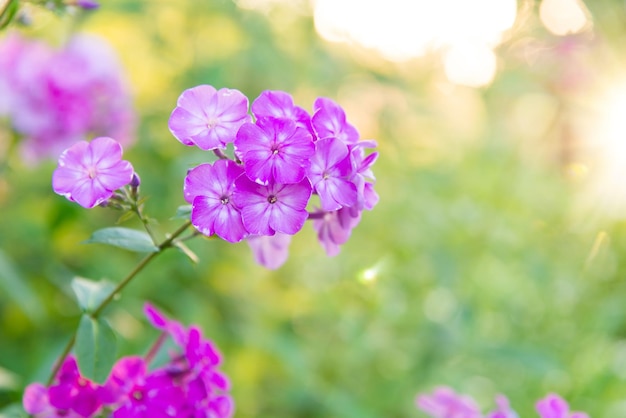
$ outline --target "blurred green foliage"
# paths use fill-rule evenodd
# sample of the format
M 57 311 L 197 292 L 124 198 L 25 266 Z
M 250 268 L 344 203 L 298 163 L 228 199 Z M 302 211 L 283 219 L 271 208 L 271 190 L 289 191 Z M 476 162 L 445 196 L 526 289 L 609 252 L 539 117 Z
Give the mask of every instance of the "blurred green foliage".
M 387 63 L 356 47 L 329 44 L 317 37 L 309 11 L 282 5 L 265 12 L 241 9 L 230 0 L 107 1 L 76 28 L 70 20 L 33 10 L 33 26 L 25 32 L 57 42 L 71 30 L 79 29 L 107 36 L 119 52 L 134 87 L 141 120 L 137 144 L 125 152 L 141 176 L 147 213 L 159 221 L 156 228 L 161 237 L 181 223 L 171 219 L 182 200 L 182 182 L 187 169 L 209 158 L 199 149 L 183 147 L 168 133 L 167 120 L 181 90 L 200 84 L 237 88 L 253 99 L 265 88 L 292 92 L 298 104 L 309 109 L 316 96 L 329 96 L 341 103 L 364 138 L 376 138 L 381 156 L 374 168 L 381 203 L 366 214 L 339 256 L 327 259 L 310 226 L 294 238 L 287 264 L 273 272 L 254 264 L 248 246 L 201 238 L 188 243 L 201 259 L 195 266 L 183 255 L 170 250 L 149 266 L 105 313 L 120 339 L 119 355 L 146 352 L 156 335 L 142 316 L 143 301 L 149 300 L 183 322 L 199 324 L 225 355 L 225 370 L 232 380 L 237 417 L 422 417 L 412 404 L 416 393 L 444 383 L 473 396 L 488 410 L 496 393 L 506 393 L 521 417 L 534 416 L 534 402 L 548 392 L 557 392 L 594 418 L 626 416 L 626 280 L 626 222 L 603 212 L 602 202 L 587 194 L 595 165 L 578 142 L 573 145 L 568 126 L 576 132 L 576 116 L 593 105 L 588 89 L 564 89 L 559 83 L 559 69 L 573 64 L 554 52 L 559 39 L 540 28 L 534 9 L 499 50 L 501 69 L 491 87 L 474 89 L 448 85 L 432 56 L 404 63 Z M 0 181 L 0 407 L 19 401 L 25 384 L 45 380 L 54 361 L 78 324 L 80 313 L 69 286 L 73 276 L 118 281 L 138 262 L 140 255 L 95 244 L 81 244 L 96 229 L 116 224 L 117 214 L 102 208 L 85 210 L 53 194 L 50 185 L 53 162 L 31 168 L 14 156 Z M 603 0 L 589 4 L 601 45 L 584 52 L 583 65 L 608 75 L 594 79 L 593 88 L 607 84 L 610 76 L 625 70 L 618 48 L 625 35 L 623 2 Z M 544 46 L 547 53 L 531 65 L 519 59 L 518 44 L 530 38 Z M 122 226 L 141 228 L 134 220 Z

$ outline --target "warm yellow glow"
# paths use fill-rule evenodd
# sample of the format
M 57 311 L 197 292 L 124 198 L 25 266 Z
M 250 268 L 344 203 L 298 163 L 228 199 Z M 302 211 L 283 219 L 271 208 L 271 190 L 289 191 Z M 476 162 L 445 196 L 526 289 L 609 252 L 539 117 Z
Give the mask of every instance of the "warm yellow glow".
M 593 176 L 594 182 L 592 199 L 593 203 L 604 210 L 606 214 L 622 218 L 626 217 L 626 189 L 623 182 L 626 177 L 626 85 L 614 88 L 605 100 L 605 105 L 600 123 L 596 132 L 592 132 L 590 140 L 592 148 L 596 157 Z
M 378 275 L 378 268 L 374 267 L 373 268 L 369 268 L 363 271 L 360 275 L 360 280 L 363 282 L 373 282 L 377 279 Z
M 421 56 L 433 51 L 447 51 L 447 74 L 452 82 L 474 86 L 489 83 L 495 72 L 495 57 L 492 51 L 502 40 L 504 33 L 513 26 L 517 12 L 516 0 L 375 0 L 316 0 L 314 8 L 315 25 L 319 34 L 328 41 L 351 43 L 374 50 L 389 60 L 402 61 Z M 463 66 L 456 65 L 461 61 L 466 62 Z
M 579 32 L 585 28 L 588 24 L 587 11 L 583 3 L 579 0 L 543 0 L 540 6 L 539 12 L 541 21 L 550 32 L 560 36 Z
M 454 83 L 474 87 L 478 87 L 490 84 L 494 77 L 496 72 L 496 57 L 491 48 L 479 43 L 474 44 L 470 43 L 462 44 L 458 43 L 448 50 L 444 57 L 445 74 L 450 81 Z

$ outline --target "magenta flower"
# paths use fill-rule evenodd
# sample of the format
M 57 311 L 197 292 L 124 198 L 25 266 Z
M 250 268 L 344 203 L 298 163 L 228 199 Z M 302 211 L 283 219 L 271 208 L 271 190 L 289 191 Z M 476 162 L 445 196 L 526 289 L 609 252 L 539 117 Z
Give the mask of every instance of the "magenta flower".
M 247 237 L 247 241 L 253 253 L 256 262 L 261 265 L 269 269 L 277 269 L 285 263 L 288 257 L 288 251 L 291 240 L 291 235 L 281 233 L 277 233 L 272 236 L 260 236 L 256 235 Z
M 487 418 L 519 418 L 518 414 L 511 408 L 508 400 L 506 396 L 502 395 L 498 395 L 496 398 L 496 403 L 497 407 L 496 410 L 487 415 Z
M 435 389 L 432 395 L 419 395 L 416 400 L 416 404 L 418 408 L 425 412 L 433 418 L 483 418 L 478 406 L 474 400 L 469 396 L 456 394 L 451 388 L 445 387 L 440 387 Z
M 305 128 L 313 135 L 310 116 L 306 110 L 294 104 L 292 96 L 286 92 L 280 91 L 274 91 L 266 90 L 261 93 L 254 101 L 251 106 L 251 110 L 257 119 L 262 118 L 269 117 L 289 119 L 294 121 L 298 127 Z
M 245 176 L 240 176 L 236 182 L 236 188 L 233 198 L 235 203 L 241 210 L 244 225 L 251 235 L 273 235 L 277 232 L 294 235 L 302 228 L 308 216 L 306 209 L 312 190 L 309 180 L 305 178 L 297 184 L 286 184 L 272 183 L 266 186 L 253 182 Z
M 219 160 L 212 164 L 203 164 L 189 171 L 185 179 L 184 188 L 185 199 L 192 204 L 191 222 L 202 233 L 208 236 L 215 234 L 230 242 L 239 242 L 247 235 L 247 231 L 243 224 L 239 209 L 235 206 L 232 200 L 235 181 L 243 172 L 243 168 L 229 160 Z
M 58 194 L 62 195 L 86 208 L 91 208 L 104 202 L 112 196 L 114 191 L 130 183 L 134 173 L 132 165 L 127 161 L 122 160 L 122 147 L 117 141 L 107 137 L 100 137 L 89 142 L 81 141 L 66 150 L 60 156 L 57 169 L 54 171 L 52 180 L 53 190 Z
M 71 410 L 65 409 L 59 409 L 50 404 L 48 393 L 48 388 L 39 383 L 34 383 L 27 386 L 25 389 L 22 401 L 24 409 L 26 412 L 36 418 L 83 418 L 83 416 Z
M 271 182 L 286 184 L 298 183 L 304 178 L 310 162 L 310 158 L 315 152 L 313 138 L 307 130 L 297 127 L 294 121 L 287 119 L 268 118 L 259 118 L 255 124 L 249 123 L 242 126 L 237 134 L 235 142 L 235 152 L 244 163 L 246 175 L 252 180 L 260 184 L 266 185 Z
M 240 126 L 252 120 L 248 112 L 248 99 L 239 90 L 223 88 L 217 91 L 212 85 L 201 85 L 186 90 L 179 96 L 176 107 L 171 114 L 168 125 L 171 132 L 179 141 L 188 146 L 195 145 L 204 150 L 211 150 L 225 147 L 229 143 L 233 142 Z
M 347 144 L 355 144 L 359 139 L 359 135 L 357 130 L 350 124 L 346 120 L 346 116 L 344 110 L 336 103 L 330 99 L 326 98 L 318 98 L 314 104 L 314 114 L 312 118 L 312 126 L 319 139 L 332 138 L 336 138 Z
M 146 365 L 142 358 L 133 356 L 122 358 L 114 365 L 109 377 L 105 383 L 103 390 L 106 395 L 106 405 L 113 410 L 112 418 L 165 418 L 175 416 L 183 410 L 185 405 L 185 394 L 183 388 L 175 384 L 173 377 L 160 371 L 148 373 Z
M 308 175 L 315 191 L 319 195 L 322 208 L 326 211 L 331 211 L 339 209 L 343 207 L 349 207 L 357 204 L 357 188 L 355 184 L 349 180 L 353 173 L 349 150 L 347 146 L 341 141 L 335 138 L 328 138 L 319 140 L 315 144 L 316 151 L 311 161 L 311 165 L 308 171 Z
M 541 418 L 589 418 L 588 414 L 581 412 L 570 412 L 568 403 L 557 394 L 550 394 L 536 403 L 536 409 Z
M 313 227 L 317 234 L 318 240 L 325 250 L 327 255 L 331 257 L 340 253 L 340 245 L 344 244 L 349 239 L 352 230 L 359 222 L 361 218 L 361 212 L 353 208 L 342 208 L 337 211 L 325 212 L 321 211 L 312 215 L 313 219 Z
M 57 376 L 58 384 L 49 387 L 48 394 L 50 400 L 50 404 L 59 409 L 72 410 L 82 416 L 88 417 L 95 413 L 101 407 L 102 403 L 98 395 L 98 387 L 97 385 L 81 376 L 75 359 L 71 356 L 66 359 Z

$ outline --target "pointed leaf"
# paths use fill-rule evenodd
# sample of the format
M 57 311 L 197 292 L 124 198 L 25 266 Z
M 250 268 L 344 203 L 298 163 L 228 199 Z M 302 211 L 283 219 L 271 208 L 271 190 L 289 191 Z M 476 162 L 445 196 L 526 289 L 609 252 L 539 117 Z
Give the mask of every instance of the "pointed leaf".
M 89 239 L 84 242 L 87 243 L 99 243 L 106 244 L 137 252 L 157 252 L 160 250 L 155 245 L 149 235 L 145 232 L 127 228 L 119 227 L 110 227 L 95 231 Z
M 91 312 L 107 297 L 108 297 L 115 287 L 113 283 L 103 280 L 97 282 L 82 278 L 77 277 L 72 280 L 71 286 L 77 298 L 79 305 L 84 311 Z
M 79 368 L 83 376 L 97 383 L 103 383 L 109 374 L 116 358 L 116 338 L 113 331 L 104 319 L 95 319 L 87 315 L 82 315 L 76 335 L 75 352 Z
M 178 207 L 175 214 L 171 219 L 189 219 L 192 211 L 192 205 L 183 205 Z
M 42 317 L 43 313 L 39 299 L 20 275 L 16 266 L 4 252 L 0 249 L 0 288 L 4 288 L 7 293 L 21 308 L 32 320 L 36 320 Z

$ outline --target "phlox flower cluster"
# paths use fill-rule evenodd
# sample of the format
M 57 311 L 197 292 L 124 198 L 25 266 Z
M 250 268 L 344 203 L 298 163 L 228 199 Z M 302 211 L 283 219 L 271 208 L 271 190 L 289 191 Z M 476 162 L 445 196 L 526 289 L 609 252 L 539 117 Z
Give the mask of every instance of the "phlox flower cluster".
M 358 131 L 347 121 L 344 110 L 328 97 L 315 100 L 312 114 L 294 104 L 292 96 L 283 91 L 264 91 L 249 105 L 248 98 L 238 90 L 202 85 L 187 89 L 181 94 L 169 120 L 170 131 L 183 144 L 214 152 L 219 158 L 216 162 L 202 164 L 189 171 L 184 181 L 184 198 L 192 205 L 191 222 L 204 235 L 216 235 L 231 243 L 248 239 L 259 263 L 271 268 L 278 267 L 286 258 L 290 237 L 302 229 L 306 220 L 312 220 L 320 242 L 330 256 L 336 255 L 360 220 L 362 210 L 371 210 L 379 200 L 374 188 L 374 178 L 371 168 L 379 153 L 367 151 L 376 147 L 374 140 L 360 140 Z M 223 151 L 232 143 L 233 156 L 229 157 Z M 317 204 L 312 203 L 311 196 L 316 196 Z
M 430 394 L 420 394 L 416 399 L 416 406 L 432 418 L 519 418 L 519 416 L 511 407 L 507 398 L 503 395 L 498 395 L 495 400 L 496 404 L 496 409 L 485 415 L 481 411 L 476 401 L 468 395 L 457 394 L 454 390 L 448 387 L 438 387 Z M 540 418 L 589 418 L 588 414 L 581 412 L 571 412 L 568 403 L 557 394 L 550 394 L 538 401 L 535 406 L 537 412 Z
M 34 382 L 26 388 L 23 399 L 24 410 L 36 418 L 61 417 L 72 418 L 84 418 L 105 416 L 115 418 L 166 418 L 173 417 L 196 418 L 230 418 L 233 413 L 233 401 L 228 394 L 229 380 L 218 368 L 221 362 L 220 354 L 212 342 L 204 338 L 196 326 L 185 327 L 176 321 L 168 319 L 150 305 L 146 303 L 145 312 L 151 324 L 174 342 L 178 349 L 170 354 L 169 362 L 159 367 L 150 369 L 149 365 L 165 338 L 161 338 L 145 358 L 138 356 L 129 356 L 119 359 L 113 367 L 107 380 L 100 386 L 81 375 L 74 356 L 67 357 L 59 370 L 54 383 L 48 387 Z
M 135 117 L 129 87 L 114 52 L 105 41 L 90 35 L 74 35 L 61 49 L 56 49 L 40 41 L 29 40 L 13 32 L 0 41 L 0 122 L 4 117 L 21 140 L 22 157 L 31 163 L 46 158 L 56 158 L 62 151 L 76 142 L 98 136 L 110 136 L 127 145 L 134 139 Z

